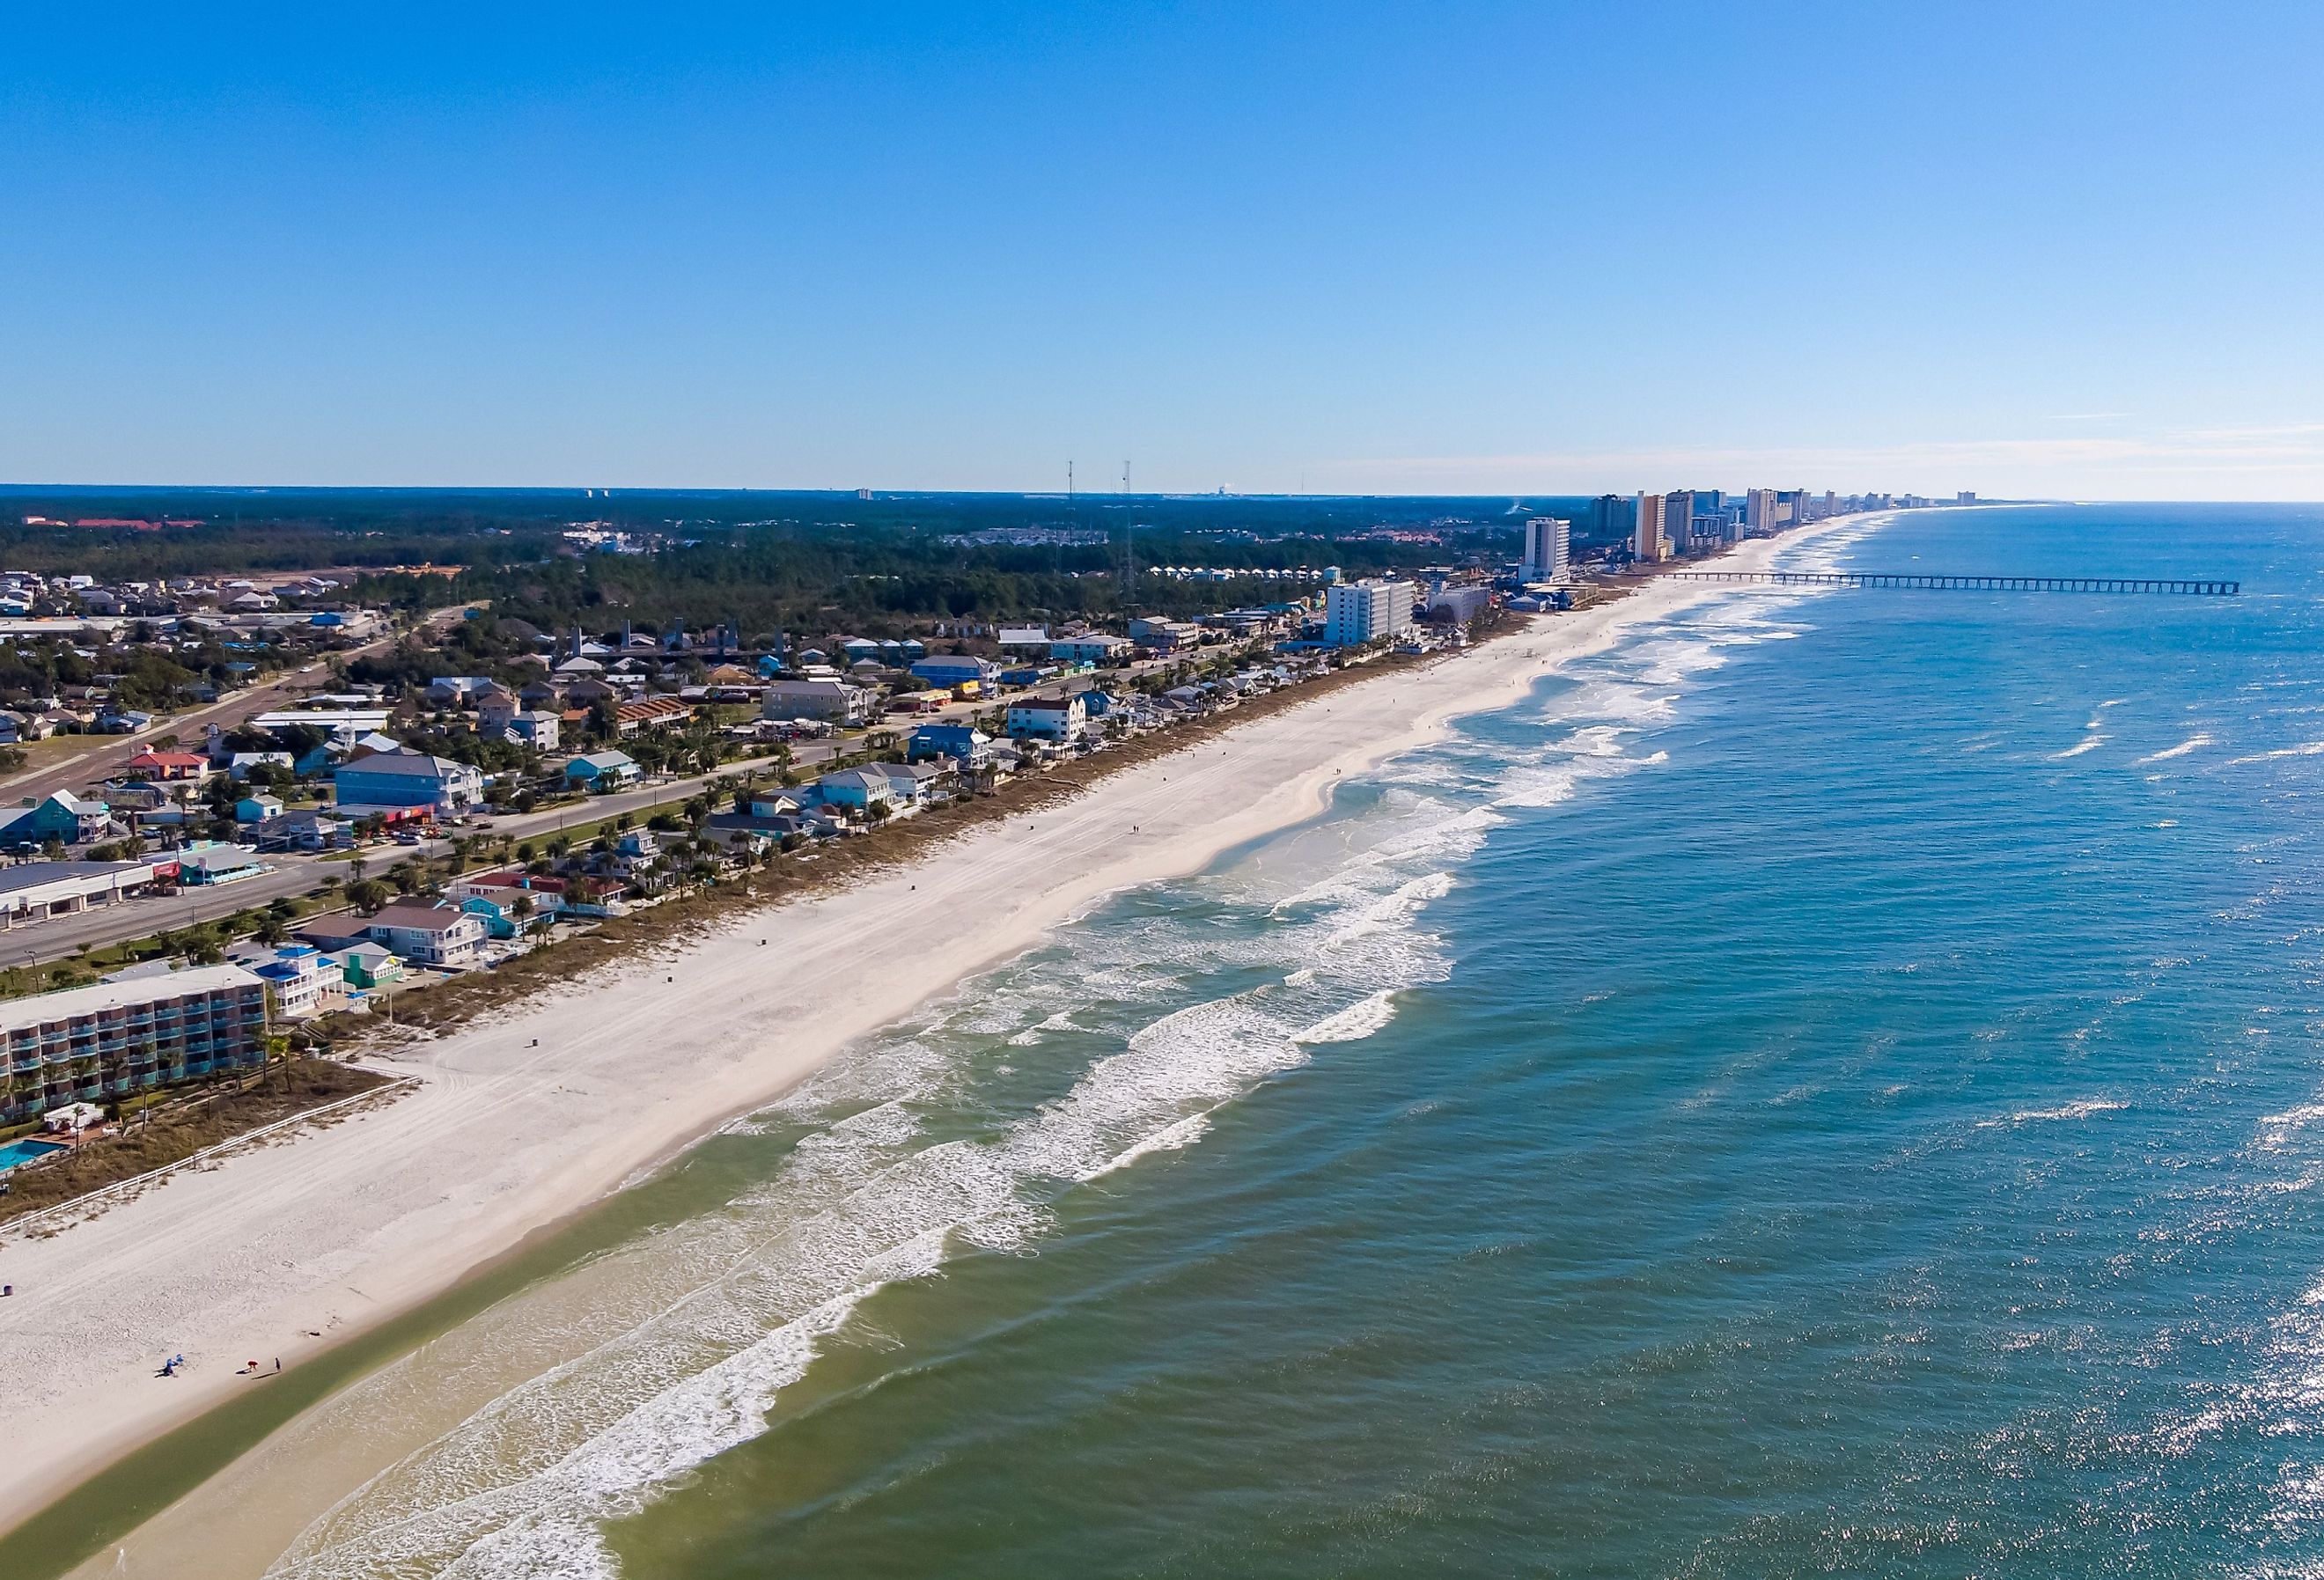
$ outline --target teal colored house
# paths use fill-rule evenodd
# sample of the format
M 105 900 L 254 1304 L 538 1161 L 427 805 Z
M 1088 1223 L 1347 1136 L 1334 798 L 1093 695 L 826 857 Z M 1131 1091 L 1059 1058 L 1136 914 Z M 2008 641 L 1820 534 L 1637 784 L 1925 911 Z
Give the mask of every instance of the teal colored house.
M 460 901 L 461 910 L 484 919 L 490 937 L 496 939 L 513 939 L 527 930 L 548 924 L 560 897 L 555 894 L 535 895 L 522 890 L 512 889 L 495 895 L 472 895 Z M 517 898 L 521 895 L 531 903 L 529 913 L 521 918 L 517 913 Z
M 360 989 L 374 989 L 400 980 L 404 975 L 401 962 L 388 949 L 375 943 L 364 943 L 351 947 L 337 956 L 346 985 Z
M 639 783 L 643 776 L 641 766 L 626 753 L 616 751 L 602 751 L 575 757 L 567 764 L 565 774 L 569 783 L 592 792 L 606 792 Z
M 53 838 L 69 845 L 103 836 L 110 821 L 109 805 L 60 790 L 32 805 L 24 808 L 0 824 L 0 845 L 39 845 Z

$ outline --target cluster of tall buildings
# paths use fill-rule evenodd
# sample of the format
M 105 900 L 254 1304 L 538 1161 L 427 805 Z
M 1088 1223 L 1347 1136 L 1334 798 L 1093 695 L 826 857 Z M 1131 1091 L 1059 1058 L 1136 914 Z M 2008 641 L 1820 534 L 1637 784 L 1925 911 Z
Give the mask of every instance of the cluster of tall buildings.
M 1803 489 L 1754 488 L 1732 494 L 1720 490 L 1678 490 L 1665 494 L 1605 494 L 1598 496 L 1571 520 L 1536 514 L 1524 523 L 1525 543 L 1517 579 L 1529 585 L 1563 581 L 1570 577 L 1576 521 L 1586 543 L 1628 545 L 1630 559 L 1649 564 L 1711 551 L 1748 538 L 1768 536 L 1789 527 L 1853 513 L 1978 504 L 1976 493 L 1964 491 L 1947 500 L 1914 494 L 1812 493 Z
M 1819 495 L 1809 491 L 1755 488 L 1736 495 L 1719 491 L 1680 490 L 1662 494 L 1638 494 L 1632 501 L 1607 494 L 1594 503 L 1600 536 L 1618 541 L 1627 537 L 1635 559 L 1651 563 L 1709 550 L 1750 537 L 1765 536 L 1791 526 L 1860 512 L 1977 503 L 1975 493 L 1961 493 L 1950 502 L 1914 494 L 1863 494 L 1840 496 L 1829 489 Z
M 1753 489 L 1738 496 L 1718 490 L 1679 490 L 1658 495 L 1640 493 L 1633 504 L 1630 539 L 1634 556 L 1641 561 L 1655 562 L 1732 543 L 1748 536 L 1765 535 L 1798 522 L 1811 519 L 1812 500 L 1803 491 Z

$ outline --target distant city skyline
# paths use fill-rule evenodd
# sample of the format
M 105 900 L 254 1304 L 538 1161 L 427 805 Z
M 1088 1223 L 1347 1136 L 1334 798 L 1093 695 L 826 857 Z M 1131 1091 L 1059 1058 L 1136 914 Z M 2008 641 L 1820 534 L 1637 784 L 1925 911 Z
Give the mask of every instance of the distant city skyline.
M 0 180 L 14 223 L 0 264 L 0 480 L 17 483 L 1059 489 L 1071 459 L 1084 485 L 1186 493 L 1626 494 L 1674 479 L 2096 500 L 2324 498 L 2324 318 L 2312 304 L 2324 151 L 2305 76 L 2324 46 L 2324 11 L 2294 5 L 1901 13 L 1792 5 L 1596 8 L 1490 5 L 1443 8 L 899 7 L 643 15 L 583 5 L 534 15 L 51 10 L 11 18 L 0 54 Z

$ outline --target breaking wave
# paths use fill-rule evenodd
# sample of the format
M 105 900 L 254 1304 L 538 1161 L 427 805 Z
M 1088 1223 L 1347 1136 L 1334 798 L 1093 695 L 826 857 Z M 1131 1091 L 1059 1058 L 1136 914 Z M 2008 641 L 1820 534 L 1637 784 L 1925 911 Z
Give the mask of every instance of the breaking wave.
M 503 1325 L 553 1326 L 567 1349 L 355 1491 L 308 1528 L 270 1573 L 288 1580 L 355 1580 L 385 1574 L 525 1580 L 611 1580 L 617 1568 L 601 1534 L 605 1523 L 637 1512 L 712 1458 L 764 1432 L 780 1397 L 879 1290 L 976 1250 L 1035 1252 L 1079 1189 L 1203 1143 L 1223 1110 L 1269 1081 L 1379 1035 L 1396 1021 L 1400 998 L 1451 973 L 1425 913 L 1495 828 L 1526 808 L 1550 808 L 1665 761 L 1638 738 L 1671 718 L 1690 681 L 1726 663 L 1726 649 L 1798 634 L 1784 616 L 1801 596 L 1724 596 L 1653 625 L 1556 684 L 1522 748 L 1463 737 L 1389 766 L 1360 809 L 1270 843 L 1266 859 L 1124 897 L 844 1058 L 781 1101 L 727 1129 L 731 1145 L 781 1148 L 755 1189 L 607 1254 L 597 1270 L 621 1297 L 553 1319 L 555 1289 L 513 1297 Z M 401 1377 L 393 1366 L 324 1407 L 355 1414 L 392 1409 Z

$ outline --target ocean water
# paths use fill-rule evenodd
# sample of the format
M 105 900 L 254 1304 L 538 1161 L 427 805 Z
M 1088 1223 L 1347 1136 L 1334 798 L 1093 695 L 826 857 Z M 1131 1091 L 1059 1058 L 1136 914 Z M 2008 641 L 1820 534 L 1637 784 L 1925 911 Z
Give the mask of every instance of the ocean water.
M 329 1406 L 356 1418 L 445 1376 L 490 1377 L 472 1414 L 318 1520 L 275 1570 L 294 1576 L 1149 1576 L 2324 1574 L 2324 512 L 2295 508 L 2086 507 L 1914 513 L 1790 552 L 1793 566 L 2241 577 L 2240 599 L 1729 590 L 1652 625 L 1342 793 L 1326 817 L 1236 852 L 1200 877 L 1130 893 L 873 1041 L 695 1154 L 688 1209 L 512 1298 Z

